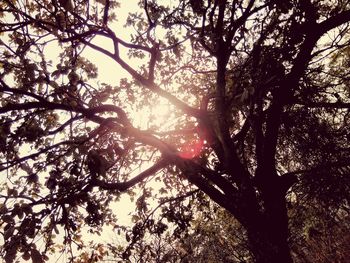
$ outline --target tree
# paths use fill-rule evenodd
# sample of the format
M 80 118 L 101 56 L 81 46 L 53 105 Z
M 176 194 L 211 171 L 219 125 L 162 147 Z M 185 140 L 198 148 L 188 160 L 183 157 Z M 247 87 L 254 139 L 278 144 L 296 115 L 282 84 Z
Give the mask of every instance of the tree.
M 117 227 L 116 221 L 119 211 L 113 211 L 111 204 L 119 199 L 123 192 L 135 197 L 135 186 L 142 189 L 135 202 L 138 209 L 134 226 L 128 236 L 130 245 L 123 255 L 127 260 L 136 243 L 147 234 L 162 235 L 166 228 L 165 219 L 177 225 L 179 235 L 188 227 L 193 215 L 189 206 L 173 206 L 174 201 L 189 198 L 196 200 L 203 198 L 203 193 L 223 208 L 242 225 L 246 232 L 250 253 L 256 263 L 292 262 L 289 240 L 290 236 L 286 195 L 297 181 L 307 196 L 311 196 L 336 209 L 349 206 L 349 87 L 348 68 L 350 5 L 347 1 L 316 1 L 306 0 L 284 1 L 231 1 L 227 0 L 189 1 L 181 0 L 168 3 L 152 0 L 140 1 L 136 13 L 129 13 L 125 26 L 134 30 L 129 40 L 113 28 L 121 12 L 118 2 L 110 0 L 4 1 L 0 3 L 1 58 L 0 89 L 1 102 L 0 155 L 3 184 L 1 190 L 1 221 L 4 243 L 2 251 L 6 262 L 13 262 L 18 254 L 35 262 L 42 262 L 50 251 L 57 251 L 54 234 L 64 232 L 64 245 L 76 244 L 79 249 L 85 245 L 80 236 L 86 224 L 99 233 L 107 225 Z M 122 69 L 130 75 L 117 85 L 99 83 L 96 65 L 84 58 L 84 49 L 91 49 L 115 62 L 116 70 Z M 157 111 L 154 105 L 165 102 L 169 105 L 169 114 L 160 121 L 156 113 L 146 115 L 148 125 L 136 126 L 135 111 Z M 148 226 L 137 221 L 151 213 L 150 203 L 152 198 L 164 205 L 158 221 L 146 220 Z M 59 60 L 50 58 L 50 44 L 61 50 Z M 158 191 L 148 182 L 152 179 L 164 184 Z M 34 243 L 40 235 L 45 245 L 43 249 L 37 248 Z M 99 250 L 96 261 L 105 254 Z

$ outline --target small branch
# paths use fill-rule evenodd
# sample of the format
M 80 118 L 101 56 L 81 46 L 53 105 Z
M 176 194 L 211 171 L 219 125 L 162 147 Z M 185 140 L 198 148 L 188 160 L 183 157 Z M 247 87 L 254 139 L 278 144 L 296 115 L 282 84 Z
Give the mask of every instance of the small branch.
M 334 102 L 335 103 L 327 102 L 305 102 L 296 100 L 291 103 L 294 104 L 302 105 L 309 108 L 325 108 L 342 109 L 350 109 L 350 103 L 340 102 L 342 101 Z
M 154 74 L 156 62 L 159 55 L 159 45 L 160 44 L 156 45 L 152 48 L 151 56 L 149 64 L 149 69 L 148 80 L 152 82 L 154 82 Z
M 152 134 L 160 136 L 182 135 L 194 134 L 198 131 L 197 130 L 196 128 L 192 128 L 190 129 L 186 129 L 170 130 L 162 132 L 150 131 L 148 131 Z
M 153 28 L 155 24 L 150 17 L 148 10 L 148 1 L 146 0 L 144 0 L 144 8 L 146 15 L 149 25 L 149 29 Z
M 308 169 L 297 170 L 295 171 L 283 174 L 281 177 L 290 176 L 294 176 L 301 175 L 303 174 L 316 172 L 321 170 L 325 170 L 329 171 L 330 168 L 336 168 L 349 167 L 350 163 L 350 159 L 348 160 L 334 162 L 324 163 L 315 167 Z
M 38 95 L 27 91 L 26 90 L 16 89 L 10 87 L 2 80 L 0 80 L 0 85 L 1 83 L 2 87 L 0 87 L 0 92 L 10 92 L 14 94 L 18 94 L 28 96 L 33 98 L 39 101 L 45 101 L 45 99 Z
M 148 177 L 156 173 L 160 170 L 166 167 L 169 163 L 166 159 L 162 159 L 156 163 L 152 166 L 139 174 L 128 181 L 124 182 L 121 182 L 111 183 L 96 179 L 92 182 L 92 186 L 97 186 L 104 190 L 116 190 L 121 192 L 125 191 L 146 179 Z
M 31 102 L 15 104 L 10 103 L 0 108 L 0 114 L 5 113 L 11 111 L 28 110 L 33 109 L 44 108 L 50 110 L 63 110 L 73 112 L 82 113 L 86 117 L 92 119 L 99 116 L 93 116 L 98 113 L 113 112 L 118 113 L 119 121 L 125 125 L 131 124 L 127 117 L 125 112 L 119 107 L 114 105 L 108 105 L 110 104 L 89 108 L 77 107 L 73 107 L 69 105 L 62 104 L 50 102 L 40 97 L 40 102 Z
M 248 118 L 247 118 L 244 123 L 242 127 L 239 132 L 235 135 L 234 134 L 233 140 L 234 142 L 238 142 L 243 141 L 251 126 L 251 120 Z
M 108 17 L 110 4 L 110 0 L 106 0 L 105 6 L 104 8 L 103 23 L 105 25 L 107 25 L 108 21 Z
M 176 201 L 180 201 L 197 193 L 201 191 L 198 189 L 195 190 L 193 190 L 182 195 L 177 196 L 166 199 L 160 202 L 148 215 L 146 219 L 146 220 L 150 218 L 160 207 L 167 203 L 173 202 Z
M 71 124 L 75 121 L 83 118 L 82 114 L 81 116 L 77 115 L 77 116 L 71 118 L 56 129 L 48 132 L 47 134 L 49 135 L 53 135 L 64 130 L 64 128 Z
M 9 168 L 15 165 L 23 162 L 30 159 L 34 159 L 50 150 L 60 146 L 63 145 L 79 144 L 81 142 L 77 141 L 63 141 L 45 148 L 38 151 L 38 152 L 19 158 L 12 161 L 8 161 L 6 162 L 0 163 L 0 165 L 7 165 L 6 167 L 0 168 L 0 172 Z

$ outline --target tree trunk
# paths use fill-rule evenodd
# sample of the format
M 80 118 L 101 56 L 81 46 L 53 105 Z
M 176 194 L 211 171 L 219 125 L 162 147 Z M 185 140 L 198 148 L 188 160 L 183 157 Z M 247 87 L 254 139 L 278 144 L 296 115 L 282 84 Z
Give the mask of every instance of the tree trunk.
M 293 263 L 291 256 L 290 251 L 288 244 L 287 239 L 278 239 L 272 236 L 275 234 L 270 232 L 278 230 L 271 227 L 268 229 L 263 229 L 259 231 L 254 231 L 254 233 L 248 233 L 248 237 L 252 254 L 253 254 L 254 260 L 255 263 Z
M 289 233 L 288 228 L 288 219 L 285 199 L 283 195 L 274 193 L 264 197 L 264 212 L 261 220 L 251 219 L 251 225 L 247 227 L 249 244 L 256 263 L 293 263 L 288 242 Z

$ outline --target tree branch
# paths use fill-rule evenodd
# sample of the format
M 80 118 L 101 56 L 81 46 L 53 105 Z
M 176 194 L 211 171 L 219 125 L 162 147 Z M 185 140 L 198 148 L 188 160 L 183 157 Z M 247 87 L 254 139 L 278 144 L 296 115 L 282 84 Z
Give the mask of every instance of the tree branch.
M 339 101 L 335 102 L 306 102 L 298 100 L 294 101 L 291 103 L 294 104 L 302 105 L 309 108 L 323 108 L 340 109 L 350 109 L 350 103 L 343 102 Z
M 152 81 L 144 77 L 140 74 L 121 58 L 102 48 L 89 42 L 82 40 L 86 44 L 92 48 L 108 56 L 114 60 L 125 70 L 136 80 L 141 84 L 150 90 L 156 93 L 160 96 L 166 99 L 175 106 L 182 111 L 190 116 L 198 118 L 202 117 L 201 111 L 197 109 L 190 106 L 184 102 L 180 100 L 175 96 L 168 92 L 162 89 Z
M 317 27 L 315 28 L 310 28 L 310 31 L 314 31 L 316 29 L 316 32 L 321 36 L 330 30 L 341 25 L 350 21 L 350 10 L 348 10 L 337 14 L 329 18 L 328 19 L 317 24 Z
M 156 173 L 167 166 L 170 163 L 165 159 L 163 158 L 152 166 L 139 174 L 128 181 L 124 182 L 109 183 L 98 179 L 95 179 L 92 183 L 93 186 L 97 186 L 104 190 L 116 190 L 122 192 L 123 192 L 141 182 L 147 178 L 148 177 Z
M 103 22 L 104 25 L 107 25 L 108 21 L 109 10 L 110 4 L 110 0 L 106 0 L 105 7 L 104 7 Z
M 42 108 L 50 110 L 61 110 L 73 112 L 82 113 L 85 117 L 89 118 L 98 117 L 93 115 L 98 113 L 113 112 L 117 113 L 119 118 L 118 120 L 123 124 L 129 126 L 130 122 L 127 117 L 125 112 L 121 108 L 117 106 L 108 104 L 94 107 L 90 108 L 84 108 L 80 106 L 74 107 L 68 105 L 50 102 L 42 98 L 41 97 L 40 102 L 29 102 L 16 104 L 10 103 L 0 108 L 0 114 L 5 113 L 11 111 L 28 110 Z
M 20 158 L 15 159 L 11 161 L 8 161 L 0 163 L 0 166 L 4 165 L 8 165 L 6 167 L 2 167 L 0 168 L 0 172 L 9 168 L 15 165 L 23 162 L 30 159 L 34 159 L 43 154 L 47 152 L 52 149 L 53 149 L 62 145 L 69 145 L 82 143 L 79 141 L 73 141 L 69 140 L 67 141 L 63 141 L 50 146 L 40 150 L 39 151 L 29 155 L 24 156 Z
M 336 168 L 349 167 L 350 165 L 350 159 L 346 160 L 344 160 L 333 162 L 323 163 L 315 167 L 308 169 L 297 170 L 292 172 L 284 173 L 286 174 L 281 175 L 281 177 L 294 176 L 310 173 L 316 172 L 321 170 L 325 170 L 329 171 L 330 168 Z

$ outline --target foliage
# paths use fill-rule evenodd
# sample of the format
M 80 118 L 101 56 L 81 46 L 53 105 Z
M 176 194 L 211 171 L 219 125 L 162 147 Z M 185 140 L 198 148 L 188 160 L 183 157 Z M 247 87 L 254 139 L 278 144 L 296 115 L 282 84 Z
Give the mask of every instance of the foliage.
M 44 0 L 22 1 L 5 0 L 0 3 L 0 116 L 1 231 L 3 238 L 1 254 L 7 263 L 14 262 L 18 257 L 35 262 L 44 262 L 51 254 L 68 253 L 69 262 L 99 261 L 107 258 L 109 251 L 126 261 L 138 256 L 148 260 L 171 262 L 205 260 L 270 262 L 303 262 L 301 258 L 319 254 L 313 240 L 302 231 L 319 222 L 316 233 L 328 229 L 343 232 L 344 225 L 336 223 L 348 218 L 350 185 L 349 122 L 350 95 L 349 82 L 349 39 L 350 3 L 346 1 L 330 1 L 302 0 L 284 1 L 252 0 L 164 1 L 148 0 L 133 2 L 137 8 L 122 21 L 125 6 L 115 0 Z M 87 59 L 89 51 L 113 62 L 116 72 L 122 70 L 128 75 L 118 82 L 100 81 L 97 57 Z M 136 207 L 131 228 L 121 225 L 117 220 L 122 212 L 112 208 L 125 195 L 129 195 Z M 88 235 L 101 235 L 106 228 L 125 235 L 126 243 L 107 247 L 97 241 L 86 242 Z M 225 258 L 203 253 L 204 249 L 212 249 L 215 241 L 228 243 Z M 221 207 L 215 215 L 205 215 L 198 209 L 209 200 L 217 204 L 204 205 L 208 212 L 214 206 Z M 300 240 L 307 240 L 309 255 L 300 250 Z M 321 238 L 343 246 L 344 240 L 333 241 L 326 232 Z M 172 243 L 180 248 L 178 253 L 171 252 Z M 147 238 L 160 241 L 150 247 Z M 197 252 L 189 252 L 194 244 Z M 319 215 L 314 207 L 323 209 Z

